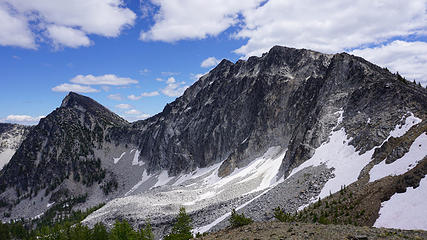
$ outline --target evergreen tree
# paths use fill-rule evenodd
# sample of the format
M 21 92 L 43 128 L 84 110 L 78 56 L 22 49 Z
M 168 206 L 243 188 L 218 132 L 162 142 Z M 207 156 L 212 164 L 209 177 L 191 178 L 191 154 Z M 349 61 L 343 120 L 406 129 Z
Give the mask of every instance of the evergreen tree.
M 192 238 L 193 236 L 191 232 L 192 228 L 191 223 L 191 218 L 187 215 L 184 207 L 181 207 L 175 224 L 172 229 L 172 233 L 166 236 L 165 236 L 164 240 L 187 240 Z
M 94 227 L 92 231 L 92 240 L 103 240 L 108 239 L 108 233 L 105 226 L 101 223 L 97 223 Z
M 138 235 L 138 240 L 154 240 L 154 235 L 152 231 L 152 226 L 151 228 L 150 220 L 147 220 L 144 228 L 139 230 Z
M 242 226 L 247 225 L 253 222 L 254 221 L 250 218 L 245 217 L 243 213 L 240 215 L 236 213 L 235 209 L 233 209 L 231 213 L 231 217 L 229 219 L 230 224 L 232 228 L 234 228 Z
M 136 240 L 137 238 L 137 234 L 126 220 L 121 221 L 123 222 L 117 221 L 116 222 L 110 234 L 110 240 Z

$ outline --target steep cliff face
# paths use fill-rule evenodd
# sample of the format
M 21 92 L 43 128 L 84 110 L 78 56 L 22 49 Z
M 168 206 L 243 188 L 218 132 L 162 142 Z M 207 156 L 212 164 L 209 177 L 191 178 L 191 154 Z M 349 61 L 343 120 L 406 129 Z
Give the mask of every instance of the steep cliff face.
M 165 184 L 182 184 L 180 178 L 197 169 L 215 167 L 214 174 L 218 181 L 253 163 L 255 159 L 269 163 L 266 159 L 273 159 L 271 164 L 275 166 L 279 161 L 280 170 L 277 176 L 266 170 L 267 183 L 259 186 L 268 187 L 273 180 L 290 174 L 291 170 L 313 157 L 315 150 L 328 141 L 332 130 L 344 129 L 350 145 L 361 154 L 383 143 L 394 128 L 405 120 L 408 112 L 424 120 L 427 114 L 427 90 L 360 58 L 345 53 L 330 55 L 303 49 L 295 49 L 276 46 L 261 57 L 250 57 L 247 61 L 240 60 L 235 63 L 225 60 L 185 91 L 183 95 L 166 106 L 162 112 L 146 120 L 129 123 L 89 98 L 71 92 L 63 101 L 61 106 L 43 119 L 30 132 L 9 163 L 0 173 L 0 197 L 14 204 L 15 208 L 24 208 L 24 204 L 19 205 L 19 201 L 27 201 L 33 197 L 44 204 L 87 193 L 89 205 L 116 197 L 141 193 Z M 229 193 L 224 199 L 231 200 L 239 195 L 262 191 L 261 187 Z M 30 206 L 12 217 L 31 216 L 38 205 Z
M 0 123 L 0 170 L 9 162 L 13 155 L 21 144 L 32 127 L 23 125 L 4 123 Z
M 221 167 L 220 176 L 226 176 L 236 168 L 244 166 L 263 153 L 270 147 L 279 145 L 288 149 L 283 164 L 283 173 L 311 157 L 315 148 L 325 141 L 335 124 L 337 115 L 332 114 L 340 110 L 344 110 L 344 120 L 342 124 L 353 138 L 352 143 L 357 149 L 363 152 L 379 144 L 408 111 L 423 115 L 427 106 L 425 89 L 401 80 L 395 75 L 360 58 L 345 53 L 329 55 L 303 49 L 294 49 L 276 46 L 261 57 L 252 57 L 245 61 L 241 60 L 234 64 L 225 60 L 186 91 L 183 96 L 165 107 L 163 112 L 147 120 L 135 123 L 132 128 L 136 133 L 137 144 L 141 150 L 141 158 L 148 163 L 150 171 L 166 169 L 173 175 L 211 165 L 225 160 Z

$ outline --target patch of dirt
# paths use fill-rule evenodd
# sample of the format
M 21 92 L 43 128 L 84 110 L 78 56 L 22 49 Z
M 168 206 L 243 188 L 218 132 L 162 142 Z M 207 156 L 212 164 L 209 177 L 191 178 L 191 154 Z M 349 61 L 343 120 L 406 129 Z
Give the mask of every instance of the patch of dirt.
M 196 239 L 205 240 L 221 239 L 232 240 L 261 240 L 265 239 L 278 240 L 285 239 L 289 240 L 308 239 L 317 239 L 340 240 L 347 239 L 351 240 L 376 239 L 427 239 L 427 231 L 414 231 L 366 227 L 360 227 L 349 225 L 329 225 L 298 223 L 284 223 L 274 221 L 276 222 L 256 222 L 249 225 L 234 229 L 227 229 L 217 232 L 209 234 Z

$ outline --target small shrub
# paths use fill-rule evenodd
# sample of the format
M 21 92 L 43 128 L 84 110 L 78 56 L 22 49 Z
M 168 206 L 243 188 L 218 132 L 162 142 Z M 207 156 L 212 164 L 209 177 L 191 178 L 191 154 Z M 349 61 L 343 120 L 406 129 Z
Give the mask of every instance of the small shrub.
M 231 213 L 231 216 L 229 220 L 230 224 L 232 228 L 236 228 L 242 226 L 247 225 L 253 222 L 254 221 L 250 218 L 245 217 L 243 213 L 241 214 L 237 214 L 234 208 Z

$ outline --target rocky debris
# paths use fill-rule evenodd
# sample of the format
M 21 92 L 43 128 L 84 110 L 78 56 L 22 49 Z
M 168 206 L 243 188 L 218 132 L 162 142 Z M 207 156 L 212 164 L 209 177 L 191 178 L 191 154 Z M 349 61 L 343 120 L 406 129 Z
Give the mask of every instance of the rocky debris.
M 386 240 L 393 239 L 427 239 L 427 232 L 423 231 L 415 231 L 391 229 L 367 227 L 358 227 L 351 225 L 328 225 L 301 223 L 285 223 L 273 221 L 268 222 L 256 222 L 249 225 L 234 229 L 227 229 L 206 235 L 197 239 L 205 240 L 218 239 L 225 239 L 234 240 L 249 239 L 253 240 L 258 239 L 272 239 L 270 240 L 290 239 L 296 240 L 303 239 L 311 239 L 315 240 L 320 239 L 341 240 L 346 239 L 351 240 L 360 239 L 377 240 L 382 239 Z
M 244 207 L 236 211 L 239 214 L 244 213 L 244 215 L 251 218 L 255 221 L 269 221 L 275 218 L 273 212 L 274 208 L 279 207 L 286 212 L 295 213 L 300 206 L 306 205 L 313 201 L 320 192 L 326 182 L 334 176 L 331 169 L 328 169 L 322 165 L 317 167 L 310 167 L 300 171 L 260 196 Z M 209 231 L 216 231 L 224 228 L 229 225 L 227 217 L 225 220 L 219 223 Z

